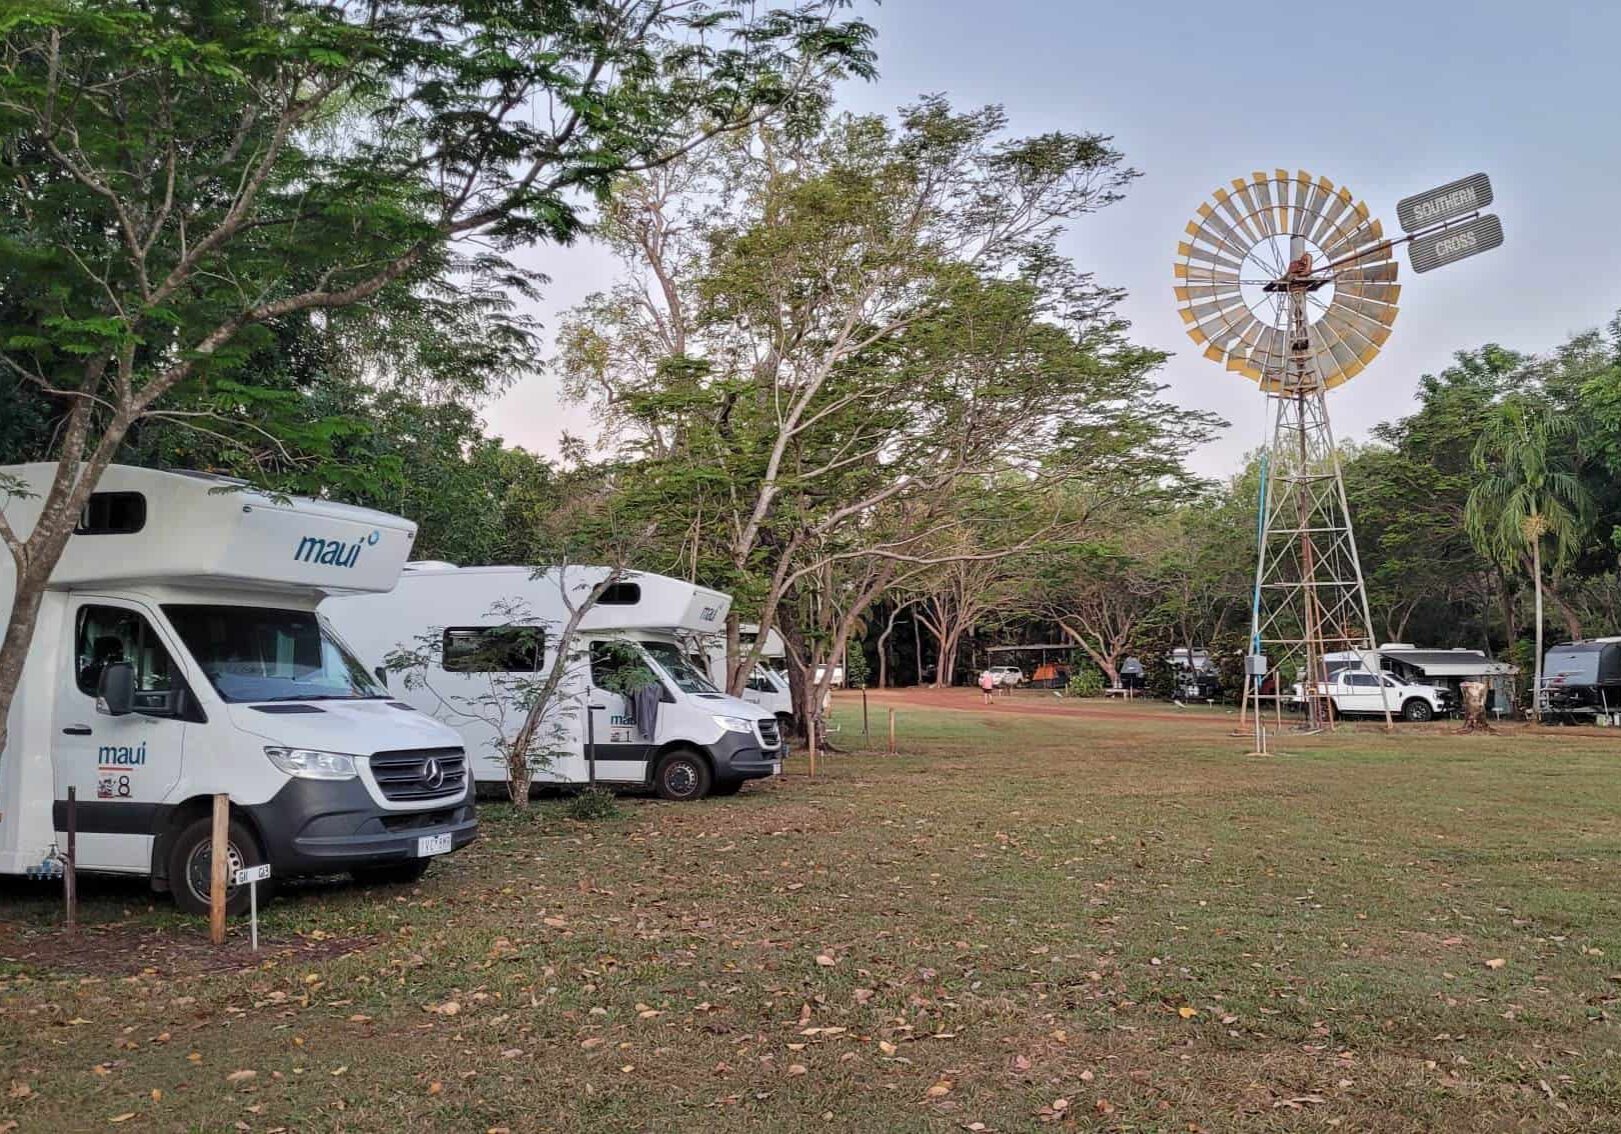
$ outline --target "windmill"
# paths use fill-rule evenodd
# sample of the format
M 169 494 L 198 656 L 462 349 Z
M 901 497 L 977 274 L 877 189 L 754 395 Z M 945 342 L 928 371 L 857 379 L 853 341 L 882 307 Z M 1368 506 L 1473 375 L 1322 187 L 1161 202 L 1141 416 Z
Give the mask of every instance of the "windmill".
M 1178 246 L 1175 293 L 1187 332 L 1207 358 L 1256 383 L 1269 401 L 1272 426 L 1260 470 L 1256 566 L 1245 705 L 1254 715 L 1256 750 L 1266 750 L 1260 702 L 1269 697 L 1278 715 L 1298 674 L 1305 729 L 1333 728 L 1334 708 L 1320 684 L 1326 677 L 1325 654 L 1373 649 L 1372 621 L 1325 395 L 1365 369 L 1389 338 L 1399 307 L 1397 246 L 1407 242 L 1413 270 L 1424 272 L 1492 248 L 1503 242 L 1499 218 L 1479 212 L 1493 199 L 1486 175 L 1475 174 L 1399 202 L 1398 218 L 1406 235 L 1388 239 L 1366 204 L 1325 178 L 1279 170 L 1234 180 L 1201 205 Z

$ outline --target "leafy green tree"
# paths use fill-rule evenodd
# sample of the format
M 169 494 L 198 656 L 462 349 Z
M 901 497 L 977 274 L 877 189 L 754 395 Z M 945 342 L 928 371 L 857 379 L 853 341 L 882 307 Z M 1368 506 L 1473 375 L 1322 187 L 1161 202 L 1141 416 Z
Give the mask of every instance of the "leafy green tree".
M 1550 548 L 1547 563 L 1556 569 L 1582 550 L 1590 534 L 1593 504 L 1580 478 L 1576 423 L 1547 403 L 1524 395 L 1513 395 L 1493 408 L 1473 453 L 1478 480 L 1469 493 L 1464 519 L 1469 533 L 1478 548 L 1502 562 L 1525 564 L 1531 576 L 1535 595 L 1535 678 L 1532 696 L 1539 697 L 1542 686 L 1544 546 Z
M 175 0 L 141 5 L 102 2 L 14 5 L 0 15 L 0 241 L 0 364 L 66 408 L 54 450 L 60 466 L 30 533 L 0 526 L 12 562 L 14 599 L 0 654 L 0 722 L 6 719 L 46 582 L 91 491 L 135 424 L 165 410 L 182 385 L 240 380 L 250 355 L 270 342 L 278 321 L 365 304 L 395 282 L 464 254 L 465 272 L 480 285 L 512 275 L 505 253 L 524 243 L 568 241 L 581 231 L 580 207 L 625 173 L 650 168 L 771 112 L 793 117 L 820 111 L 828 76 L 871 71 L 868 26 L 838 19 L 846 0 L 805 0 L 790 7 L 762 8 L 743 0 L 684 6 L 653 0 L 598 0 L 516 5 L 423 0 L 295 0 L 267 7 L 256 0 Z

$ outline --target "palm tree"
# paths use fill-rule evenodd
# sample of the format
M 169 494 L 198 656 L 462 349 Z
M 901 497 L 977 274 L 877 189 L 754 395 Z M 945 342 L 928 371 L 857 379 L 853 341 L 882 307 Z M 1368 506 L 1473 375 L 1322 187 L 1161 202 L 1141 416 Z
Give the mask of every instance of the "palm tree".
M 1535 675 L 1533 691 L 1533 714 L 1538 713 L 1543 663 L 1543 547 L 1551 540 L 1549 568 L 1554 571 L 1582 550 L 1592 523 L 1593 501 L 1579 479 L 1578 431 L 1574 420 L 1542 401 L 1518 394 L 1494 406 L 1473 449 L 1473 464 L 1480 478 L 1469 493 L 1464 520 L 1471 539 L 1481 553 L 1511 567 L 1523 563 L 1528 552 L 1535 593 Z

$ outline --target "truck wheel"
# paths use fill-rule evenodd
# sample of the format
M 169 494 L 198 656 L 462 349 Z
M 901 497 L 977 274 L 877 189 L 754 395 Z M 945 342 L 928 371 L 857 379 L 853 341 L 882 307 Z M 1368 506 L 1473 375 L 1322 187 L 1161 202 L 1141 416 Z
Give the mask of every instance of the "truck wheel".
M 353 879 L 361 885 L 400 885 L 413 884 L 421 880 L 427 872 L 432 860 L 428 858 L 419 858 L 386 866 L 357 869 L 351 872 Z
M 710 792 L 711 776 L 708 765 L 704 758 L 693 751 L 683 749 L 670 752 L 659 762 L 655 775 L 655 788 L 661 798 L 673 801 L 691 801 L 700 799 Z
M 187 825 L 176 839 L 170 852 L 169 871 L 170 891 L 177 906 L 184 912 L 198 916 L 208 916 L 210 911 L 212 848 L 212 818 L 204 815 Z M 232 818 L 228 826 L 227 843 L 228 866 L 226 896 L 226 916 L 239 916 L 247 912 L 250 899 L 248 887 L 231 885 L 236 869 L 264 864 L 265 857 L 254 835 L 244 824 Z M 275 884 L 272 880 L 258 884 L 260 905 L 269 900 L 271 887 Z
M 1402 707 L 1401 715 L 1404 720 L 1418 722 L 1429 721 L 1434 717 L 1434 711 L 1429 702 L 1418 698 L 1414 698 L 1405 702 Z

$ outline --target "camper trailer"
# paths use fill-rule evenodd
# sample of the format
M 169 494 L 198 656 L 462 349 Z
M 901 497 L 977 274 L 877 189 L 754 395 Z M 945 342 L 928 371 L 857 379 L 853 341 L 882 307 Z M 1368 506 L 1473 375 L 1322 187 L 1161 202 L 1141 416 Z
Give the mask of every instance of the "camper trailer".
M 1603 723 L 1621 713 L 1621 638 L 1609 637 L 1555 645 L 1547 651 L 1543 671 L 1543 687 L 1539 694 L 1543 714 L 1570 719 L 1590 716 Z
M 689 640 L 723 626 L 731 601 L 727 595 L 657 574 L 631 573 L 607 586 L 580 622 L 577 637 L 561 662 L 565 667 L 558 709 L 549 723 L 555 752 L 536 776 L 536 784 L 595 784 L 651 788 L 666 799 L 693 800 L 708 794 L 734 794 L 746 780 L 780 773 L 783 753 L 776 716 L 725 694 L 690 659 Z M 371 662 L 426 634 L 440 642 L 426 673 L 400 696 L 457 729 L 473 759 L 476 780 L 494 786 L 508 780 L 501 748 L 503 721 L 492 718 L 490 697 L 517 699 L 490 678 L 493 672 L 529 672 L 541 677 L 559 662 L 557 636 L 575 606 L 605 579 L 609 568 L 584 566 L 538 572 L 526 567 L 464 567 L 435 563 L 408 565 L 392 593 L 328 599 L 321 610 Z M 657 698 L 638 715 L 637 702 L 616 679 L 626 664 L 640 666 L 657 680 Z M 527 634 L 526 650 L 481 649 L 481 643 L 498 642 L 521 624 Z M 512 704 L 506 722 L 515 725 L 519 710 Z
M 394 881 L 419 877 L 432 857 L 461 847 L 476 836 L 473 796 L 460 741 L 453 731 L 395 699 L 316 615 L 318 601 L 331 594 L 386 591 L 394 585 L 415 536 L 415 525 L 391 515 L 323 501 L 267 497 L 220 477 L 115 466 L 106 470 L 49 581 L 10 716 L 0 767 L 0 873 L 58 875 L 73 788 L 77 869 L 144 876 L 191 912 L 207 912 L 209 898 L 212 796 L 230 796 L 229 852 L 234 866 L 270 864 L 274 876 L 341 872 Z M 5 519 L 23 536 L 32 530 L 57 465 L 33 464 L 0 469 L 31 493 L 4 501 Z M 0 558 L 0 619 L 10 612 L 15 570 L 9 556 Z M 230 888 L 229 910 L 247 906 L 247 888 Z

